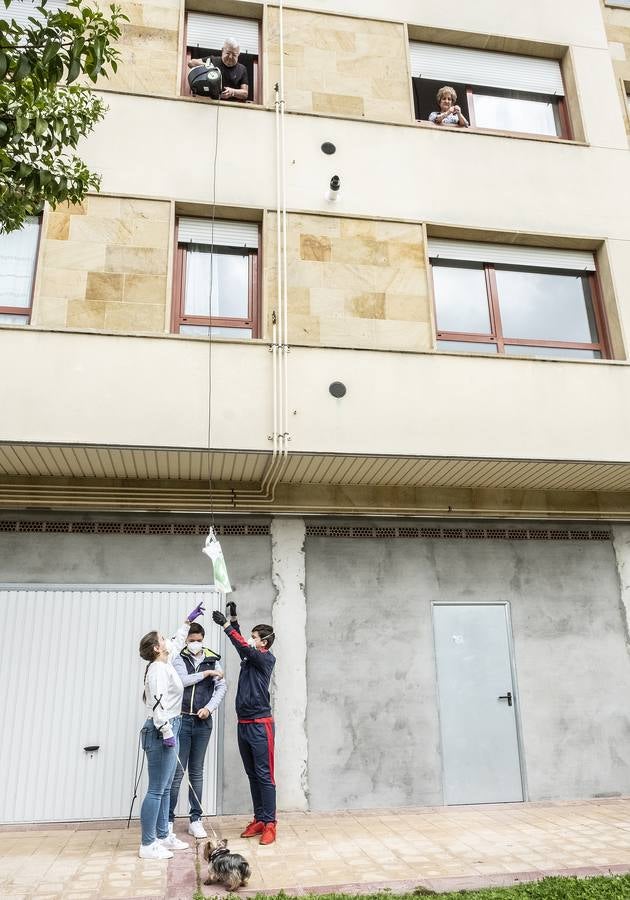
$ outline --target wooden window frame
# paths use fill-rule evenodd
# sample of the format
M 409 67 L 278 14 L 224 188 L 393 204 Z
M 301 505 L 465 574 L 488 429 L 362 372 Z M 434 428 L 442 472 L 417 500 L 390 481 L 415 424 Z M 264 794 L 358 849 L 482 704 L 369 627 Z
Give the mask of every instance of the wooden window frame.
M 260 225 L 259 228 L 259 247 L 246 249 L 216 245 L 212 249 L 213 253 L 223 253 L 233 255 L 247 255 L 249 259 L 248 274 L 248 318 L 240 318 L 192 316 L 185 313 L 185 286 L 187 242 L 177 242 L 174 258 L 172 318 L 171 326 L 173 333 L 180 333 L 181 325 L 189 325 L 213 328 L 225 327 L 252 331 L 251 339 L 258 339 L 260 331 Z M 178 224 L 176 223 L 176 241 Z
M 192 53 L 187 44 L 188 22 L 188 11 L 186 9 L 182 39 L 182 67 L 180 87 L 180 92 L 182 96 L 193 97 L 188 81 L 188 62 L 192 57 Z M 249 104 L 260 104 L 262 96 L 262 66 L 260 63 L 262 52 L 255 56 L 252 54 L 254 75 L 252 84 L 253 88 L 253 95 L 251 100 L 239 101 L 234 105 L 245 106 Z M 259 50 L 262 51 L 262 22 L 257 20 L 259 39 Z
M 483 265 L 491 331 L 487 333 L 479 333 L 444 331 L 437 329 L 438 315 L 438 299 L 434 283 L 433 286 L 433 298 L 437 341 L 465 342 L 496 345 L 498 355 L 506 356 L 505 345 L 514 346 L 586 350 L 592 350 L 601 354 L 600 359 L 611 359 L 610 338 L 603 307 L 601 288 L 597 272 L 579 273 L 569 272 L 569 274 L 577 274 L 588 279 L 594 319 L 599 341 L 594 343 L 517 338 L 504 335 L 501 320 L 500 307 L 495 264 L 478 262 L 477 265 Z M 545 267 L 529 267 L 543 271 Z M 556 270 L 566 274 L 568 270 Z M 514 271 L 518 271 L 519 267 L 513 266 Z M 448 260 L 443 261 L 448 265 Z
M 13 315 L 23 317 L 27 316 L 28 322 L 19 324 L 23 327 L 31 324 L 35 286 L 42 236 L 42 214 L 37 217 L 38 221 L 38 234 L 35 249 L 32 267 L 32 279 L 29 303 L 29 307 L 16 307 L 0 305 L 0 314 L 5 315 Z M 5 325 L 9 325 L 12 323 L 1 323 Z

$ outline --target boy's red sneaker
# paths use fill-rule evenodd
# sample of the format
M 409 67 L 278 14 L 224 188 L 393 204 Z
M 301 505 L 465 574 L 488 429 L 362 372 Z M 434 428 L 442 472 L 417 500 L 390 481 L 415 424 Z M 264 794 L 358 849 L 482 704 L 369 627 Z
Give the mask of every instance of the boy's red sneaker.
M 249 823 L 245 829 L 241 834 L 241 838 L 247 838 L 255 836 L 263 833 L 265 827 L 265 823 L 254 820 Z
M 261 845 L 268 845 L 274 843 L 276 839 L 276 823 L 272 822 L 268 823 L 265 823 L 260 842 Z

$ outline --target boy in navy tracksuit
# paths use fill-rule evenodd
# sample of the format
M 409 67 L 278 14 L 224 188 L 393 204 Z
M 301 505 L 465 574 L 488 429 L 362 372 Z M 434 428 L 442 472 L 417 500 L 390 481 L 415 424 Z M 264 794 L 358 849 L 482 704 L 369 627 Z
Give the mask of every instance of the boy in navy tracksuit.
M 241 838 L 261 835 L 260 844 L 272 844 L 276 837 L 276 793 L 274 775 L 274 744 L 275 728 L 271 712 L 269 686 L 276 658 L 269 651 L 275 637 L 271 626 L 263 624 L 254 626 L 249 642 L 242 636 L 236 616 L 236 604 L 229 602 L 230 623 L 220 611 L 213 612 L 213 622 L 223 627 L 227 636 L 241 657 L 241 663 L 236 700 L 236 709 L 238 720 L 238 744 L 245 771 L 249 779 L 255 818 L 242 833 Z

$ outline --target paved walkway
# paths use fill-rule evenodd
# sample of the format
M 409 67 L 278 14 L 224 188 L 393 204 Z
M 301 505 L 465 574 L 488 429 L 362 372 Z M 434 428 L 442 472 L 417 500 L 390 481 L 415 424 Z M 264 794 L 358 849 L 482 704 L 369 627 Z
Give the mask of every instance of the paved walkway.
M 402 891 L 422 886 L 439 892 L 541 878 L 546 874 L 586 875 L 630 871 L 630 798 L 557 803 L 539 803 L 450 808 L 427 808 L 322 814 L 286 814 L 281 817 L 277 844 L 267 847 L 238 838 L 245 817 L 222 817 L 211 820 L 219 832 L 230 840 L 230 849 L 244 853 L 251 863 L 252 877 L 244 896 L 283 889 L 288 893 L 324 892 L 334 890 L 358 893 L 387 888 Z M 127 898 L 190 900 L 197 886 L 194 849 L 180 852 L 167 865 L 137 859 L 138 829 L 70 827 L 23 830 L 2 829 L 0 844 L 0 899 L 5 900 L 85 900 Z M 215 887 L 203 889 L 209 895 L 223 892 Z M 182 837 L 185 825 L 177 827 Z

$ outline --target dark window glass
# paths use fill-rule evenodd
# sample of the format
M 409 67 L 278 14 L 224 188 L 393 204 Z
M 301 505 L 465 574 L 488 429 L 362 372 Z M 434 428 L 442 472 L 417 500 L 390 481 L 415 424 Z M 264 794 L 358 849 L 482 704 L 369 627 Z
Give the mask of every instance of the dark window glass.
M 237 61 L 244 66 L 247 71 L 248 79 L 248 102 L 258 102 L 257 92 L 258 70 L 258 56 L 246 53 L 241 53 Z M 187 78 L 189 72 L 188 63 L 188 59 L 200 59 L 205 61 L 209 57 L 221 58 L 222 48 L 204 48 L 187 46 L 186 51 L 186 57 L 184 61 L 185 68 L 184 73 L 184 92 L 190 95 Z
M 433 271 L 436 303 L 438 331 L 486 334 L 490 332 L 490 318 L 483 264 L 463 264 L 449 263 L 448 265 L 434 264 Z
M 496 277 L 503 335 L 508 339 L 512 337 L 565 342 L 597 343 L 597 333 L 587 278 L 556 272 L 513 271 L 496 266 Z
M 470 114 L 468 105 L 466 85 L 449 81 L 435 81 L 417 77 L 412 79 L 416 120 L 428 120 L 432 111 L 441 112 L 436 97 L 438 90 L 447 84 L 455 90 L 457 95 L 457 103 L 460 107 L 464 116 L 470 121 Z

